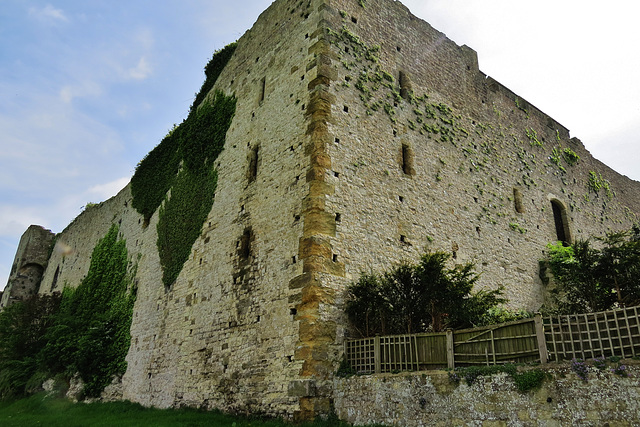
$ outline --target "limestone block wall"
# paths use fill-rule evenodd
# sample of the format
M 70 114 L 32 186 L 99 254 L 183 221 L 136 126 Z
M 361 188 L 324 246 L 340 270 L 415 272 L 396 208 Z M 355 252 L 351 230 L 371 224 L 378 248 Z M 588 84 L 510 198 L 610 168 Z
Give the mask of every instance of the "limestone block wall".
M 640 184 L 621 176 L 591 157 L 579 140 L 570 137 L 568 130 L 516 95 L 479 71 L 476 53 L 466 46 L 459 47 L 425 22 L 411 15 L 401 3 L 383 0 L 367 2 L 364 8 L 356 1 L 331 1 L 327 19 L 334 33 L 331 37 L 335 78 L 331 86 L 335 99 L 330 130 L 335 139 L 329 147 L 335 191 L 326 204 L 340 216 L 334 248 L 346 267 L 345 283 L 356 279 L 361 272 L 382 271 L 403 260 L 414 262 L 423 251 L 439 249 L 452 253 L 456 263 L 475 261 L 482 276 L 479 286 L 494 288 L 504 284 L 511 307 L 532 310 L 540 308 L 546 291 L 539 277 L 539 262 L 548 243 L 558 240 L 554 205 L 559 209 L 567 241 L 631 227 L 640 209 L 637 197 Z M 598 180 L 609 182 L 611 191 L 590 189 L 589 180 L 592 172 Z M 358 52 L 364 46 L 376 48 L 373 61 Z M 572 153 L 580 159 L 570 164 Z M 369 75 L 362 85 L 361 75 Z
M 549 369 L 550 378 L 544 381 L 540 389 L 524 393 L 518 392 L 512 380 L 506 373 L 488 377 L 480 377 L 470 386 L 463 383 L 457 386 L 451 383 L 446 372 L 437 372 L 425 374 L 385 375 L 357 377 L 335 380 L 335 410 L 340 419 L 359 425 L 364 425 L 381 423 L 390 426 L 505 426 L 509 425 L 528 426 L 601 426 L 605 425 L 628 426 L 638 425 L 640 421 L 640 408 L 638 404 L 640 393 L 637 378 L 639 371 L 637 367 L 629 367 L 629 377 L 623 378 L 609 372 L 591 371 L 586 382 L 577 377 L 568 366 Z
M 41 282 L 43 274 L 48 263 L 49 255 L 54 239 L 54 235 L 51 231 L 35 225 L 32 225 L 25 231 L 21 237 L 5 291 L 0 294 L 0 310 L 5 307 L 16 301 L 23 300 L 37 293 Z
M 169 292 L 165 293 L 156 271 L 140 270 L 140 281 L 149 288 L 138 300 L 132 329 L 133 341 L 128 358 L 130 367 L 124 379 L 124 396 L 150 405 L 165 406 L 189 405 L 243 412 L 261 412 L 292 417 L 299 409 L 299 395 L 289 395 L 290 383 L 299 378 L 304 361 L 297 353 L 300 318 L 301 288 L 290 283 L 303 273 L 305 256 L 298 248 L 305 224 L 304 198 L 309 191 L 307 174 L 310 166 L 305 112 L 309 105 L 309 84 L 317 75 L 312 47 L 317 41 L 316 29 L 320 14 L 311 2 L 275 2 L 239 41 L 237 50 L 214 87 L 237 97 L 236 114 L 226 139 L 226 145 L 217 160 L 218 185 L 212 210 L 181 274 Z M 149 227 L 154 228 L 155 215 Z

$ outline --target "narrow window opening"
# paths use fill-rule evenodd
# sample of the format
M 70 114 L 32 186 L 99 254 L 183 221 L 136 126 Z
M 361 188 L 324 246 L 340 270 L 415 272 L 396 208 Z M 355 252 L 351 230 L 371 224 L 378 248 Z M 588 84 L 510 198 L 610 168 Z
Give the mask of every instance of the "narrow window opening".
M 257 145 L 250 150 L 248 158 L 249 166 L 248 165 L 247 178 L 249 183 L 254 182 L 257 176 L 258 166 L 259 146 Z
M 413 166 L 413 152 L 408 145 L 402 143 L 401 154 L 401 163 L 404 174 L 409 175 L 414 175 L 415 172 Z
M 55 288 L 56 287 L 60 271 L 60 267 L 58 265 L 57 267 L 54 274 L 53 280 L 51 286 L 50 291 L 53 291 Z
M 514 206 L 517 213 L 524 213 L 525 211 L 523 204 L 522 195 L 520 189 L 516 188 L 513 189 L 514 202 Z
M 400 236 L 400 240 L 402 243 L 406 243 L 406 236 L 402 235 Z
M 336 223 L 341 222 L 341 215 L 340 213 L 336 213 L 335 216 L 335 221 L 338 222 Z
M 411 82 L 408 74 L 403 71 L 400 71 L 399 74 L 400 94 L 403 99 L 408 100 L 412 97 L 413 91 Z
M 571 238 L 568 219 L 567 213 L 565 208 L 562 203 L 557 200 L 553 200 L 551 201 L 554 219 L 557 240 L 563 243 L 565 246 L 569 246 L 571 243 Z
M 401 52 L 401 47 L 397 46 L 396 48 L 397 52 Z
M 239 257 L 243 260 L 247 260 L 251 254 L 251 242 L 253 239 L 253 233 L 251 227 L 246 227 L 240 239 L 239 244 L 238 253 Z
M 295 308 L 291 308 L 290 311 L 290 315 L 294 316 L 297 315 L 297 309 Z
M 403 196 L 399 196 L 399 200 L 401 203 L 404 202 L 404 197 Z
M 259 314 L 256 318 L 256 322 L 259 323 L 261 321 L 261 317 Z
M 343 108 L 343 111 L 348 113 L 349 111 L 349 107 L 345 105 Z
M 261 103 L 264 101 L 266 92 L 266 77 L 263 77 L 261 81 L 260 95 L 259 102 Z
M 332 260 L 334 263 L 338 261 L 338 256 L 337 254 L 333 254 L 332 259 Z
M 292 258 L 292 264 L 296 264 L 297 262 L 297 256 L 294 255 Z

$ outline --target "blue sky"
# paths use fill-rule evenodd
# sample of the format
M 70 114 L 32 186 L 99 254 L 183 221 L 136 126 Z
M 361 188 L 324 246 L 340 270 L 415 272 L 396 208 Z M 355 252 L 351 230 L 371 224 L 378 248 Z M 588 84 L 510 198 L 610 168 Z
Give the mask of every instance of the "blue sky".
M 138 161 L 159 142 L 173 124 L 182 122 L 204 78 L 202 69 L 214 51 L 239 38 L 272 1 L 268 0 L 245 0 L 240 3 L 218 0 L 29 0 L 1 0 L 0 23 L 0 289 L 6 283 L 19 238 L 29 224 L 38 224 L 59 233 L 80 211 L 87 202 L 102 202 L 126 185 Z M 640 84 L 638 80 L 640 28 L 634 21 L 636 14 L 629 0 L 612 0 L 605 3 L 580 0 L 517 2 L 510 0 L 403 0 L 410 10 L 459 43 L 477 50 L 481 69 L 570 129 L 596 157 L 629 177 L 640 181 Z

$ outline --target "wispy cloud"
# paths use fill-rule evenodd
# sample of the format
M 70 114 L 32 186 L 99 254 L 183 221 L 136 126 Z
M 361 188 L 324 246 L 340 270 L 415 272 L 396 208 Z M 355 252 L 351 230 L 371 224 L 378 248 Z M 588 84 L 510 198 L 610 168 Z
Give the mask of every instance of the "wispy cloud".
M 85 194 L 90 197 L 94 197 L 93 201 L 94 200 L 99 201 L 103 201 L 108 199 L 115 195 L 127 185 L 131 177 L 127 176 L 102 184 L 99 184 L 91 187 L 87 190 Z
M 152 68 L 147 58 L 142 56 L 135 67 L 128 70 L 127 75 L 130 79 L 137 80 L 143 80 L 147 78 L 152 72 Z
M 46 5 L 46 6 L 38 8 L 39 7 L 33 7 L 29 8 L 28 12 L 30 16 L 42 22 L 50 24 L 66 23 L 69 22 L 69 19 L 64 12 L 60 9 L 58 9 L 49 4 Z

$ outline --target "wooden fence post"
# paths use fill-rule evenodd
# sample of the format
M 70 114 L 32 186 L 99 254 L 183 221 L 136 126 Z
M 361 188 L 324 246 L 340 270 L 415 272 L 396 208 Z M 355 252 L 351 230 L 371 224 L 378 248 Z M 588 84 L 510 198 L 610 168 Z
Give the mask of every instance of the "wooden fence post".
M 534 323 L 538 346 L 540 359 L 540 363 L 544 364 L 548 362 L 548 354 L 546 344 L 546 340 L 544 331 L 544 327 L 541 314 L 536 312 L 534 319 Z
M 375 373 L 381 373 L 381 359 L 380 338 L 381 337 L 378 336 L 374 337 L 374 357 Z
M 448 369 L 454 369 L 455 367 L 454 341 L 454 335 L 452 329 L 446 329 L 446 339 L 447 359 Z

